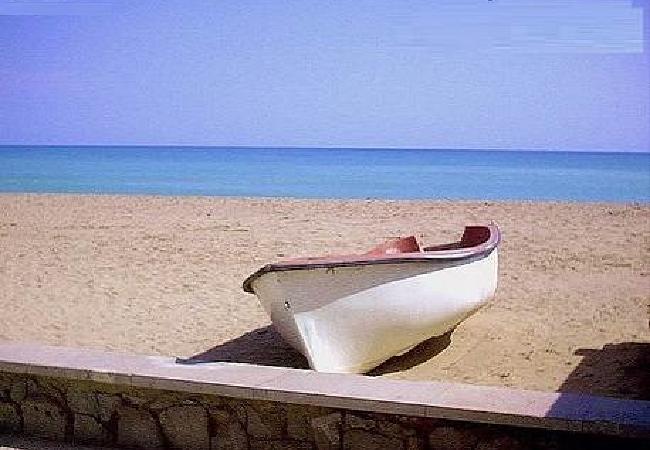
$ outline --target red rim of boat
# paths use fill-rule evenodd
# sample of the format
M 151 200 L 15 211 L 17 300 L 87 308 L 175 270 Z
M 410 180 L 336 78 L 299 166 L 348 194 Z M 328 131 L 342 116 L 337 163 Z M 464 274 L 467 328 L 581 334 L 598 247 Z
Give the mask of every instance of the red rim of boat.
M 501 233 L 496 223 L 485 226 L 467 226 L 460 241 L 454 243 L 431 246 L 420 250 L 418 244 L 413 236 L 390 241 L 377 247 L 365 254 L 300 258 L 291 259 L 266 265 L 249 276 L 243 283 L 243 291 L 253 294 L 252 282 L 266 273 L 278 271 L 305 270 L 323 268 L 349 267 L 382 264 L 425 262 L 444 260 L 459 260 L 477 257 L 491 253 L 499 244 L 501 240 Z

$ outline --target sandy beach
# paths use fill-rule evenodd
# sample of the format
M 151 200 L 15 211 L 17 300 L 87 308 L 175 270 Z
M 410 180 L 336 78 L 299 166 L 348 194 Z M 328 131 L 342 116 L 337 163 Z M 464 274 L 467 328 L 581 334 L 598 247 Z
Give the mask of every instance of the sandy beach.
M 272 329 L 256 298 L 241 291 L 242 279 L 263 264 L 285 257 L 364 251 L 387 238 L 413 234 L 426 245 L 456 240 L 465 224 L 498 221 L 504 235 L 500 256 L 500 276 L 497 297 L 448 336 L 429 340 L 404 356 L 392 359 L 374 371 L 371 375 L 420 380 L 439 380 L 650 399 L 650 380 L 646 369 L 650 363 L 650 205 L 625 204 L 381 201 L 318 201 L 275 199 L 233 199 L 204 197 L 91 196 L 63 195 L 16 195 L 0 194 L 0 340 L 22 340 L 56 345 L 93 347 L 128 352 L 306 367 L 304 359 L 285 344 Z

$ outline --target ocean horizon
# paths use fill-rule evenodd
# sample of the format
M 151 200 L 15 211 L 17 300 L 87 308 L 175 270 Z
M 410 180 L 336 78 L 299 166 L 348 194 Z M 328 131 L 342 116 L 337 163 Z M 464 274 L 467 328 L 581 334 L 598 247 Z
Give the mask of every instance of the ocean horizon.
M 384 199 L 577 201 L 582 202 L 650 202 L 650 153 L 635 152 L 507 150 L 464 150 L 373 148 L 229 147 L 179 146 L 6 146 L 0 146 L 0 193 L 64 193 L 186 195 L 355 199 L 360 198 Z

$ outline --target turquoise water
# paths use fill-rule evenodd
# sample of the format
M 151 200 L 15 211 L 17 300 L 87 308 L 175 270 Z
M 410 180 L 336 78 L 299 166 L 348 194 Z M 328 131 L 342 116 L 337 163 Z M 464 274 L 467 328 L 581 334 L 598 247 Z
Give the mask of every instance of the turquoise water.
M 650 153 L 612 153 L 375 149 L 329 149 L 150 147 L 0 147 L 0 192 L 92 193 L 237 196 L 276 196 L 304 198 L 459 199 L 512 200 L 546 200 L 640 202 L 650 202 Z

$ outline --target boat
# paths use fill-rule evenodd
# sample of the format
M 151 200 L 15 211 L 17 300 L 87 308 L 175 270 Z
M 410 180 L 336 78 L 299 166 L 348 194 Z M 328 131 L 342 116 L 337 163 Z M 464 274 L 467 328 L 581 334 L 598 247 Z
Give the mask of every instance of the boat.
M 498 251 L 501 235 L 497 224 L 484 226 L 467 226 L 458 242 L 421 248 L 414 236 L 392 240 L 376 247 L 365 254 L 299 258 L 285 260 L 262 267 L 247 278 L 243 284 L 244 291 L 256 295 L 278 331 L 285 340 L 306 357 L 312 369 L 323 372 L 352 373 L 365 373 L 393 356 L 404 353 L 424 340 L 447 333 L 482 306 L 494 295 L 497 285 Z

